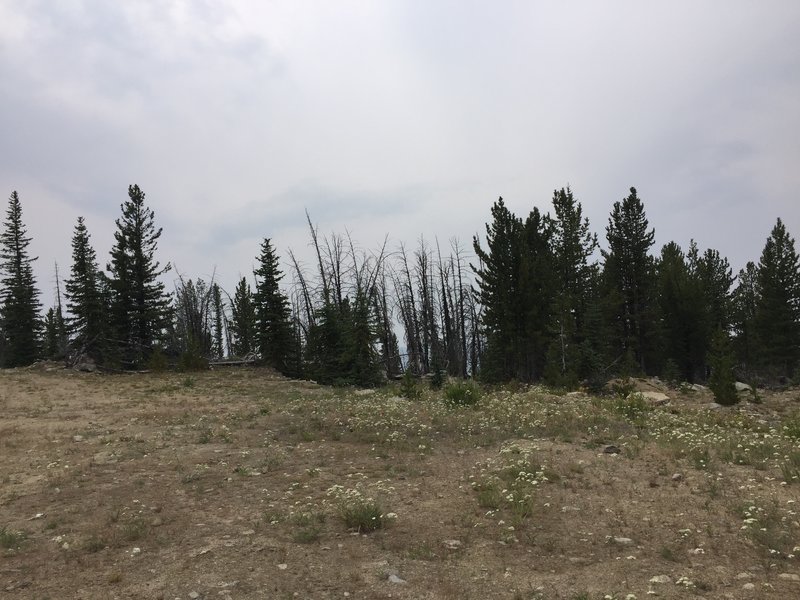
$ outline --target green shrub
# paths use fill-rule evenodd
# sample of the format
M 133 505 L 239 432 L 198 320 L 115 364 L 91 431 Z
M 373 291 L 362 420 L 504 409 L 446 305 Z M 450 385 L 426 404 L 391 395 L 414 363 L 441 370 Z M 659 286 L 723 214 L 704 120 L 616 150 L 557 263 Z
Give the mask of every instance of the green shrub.
M 739 400 L 735 385 L 735 379 L 733 374 L 734 358 L 728 336 L 724 331 L 718 330 L 713 336 L 708 358 L 711 369 L 711 376 L 709 380 L 709 386 L 714 394 L 715 400 L 718 404 L 729 406 L 736 404 Z
M 421 397 L 421 391 L 415 378 L 411 372 L 407 370 L 402 377 L 400 385 L 400 396 L 413 400 Z
M 616 381 L 611 384 L 610 389 L 613 395 L 623 398 L 627 397 L 635 391 L 635 384 L 627 377 Z
M 622 415 L 629 420 L 634 421 L 640 419 L 652 410 L 650 405 L 640 393 L 632 393 L 624 397 L 619 397 L 613 400 L 611 406 L 613 411 Z
M 662 372 L 662 379 L 673 389 L 677 388 L 681 382 L 681 374 L 678 365 L 672 358 L 666 360 Z
M 156 346 L 153 350 L 147 362 L 147 367 L 150 371 L 157 372 L 161 372 L 166 371 L 169 365 L 166 356 L 160 347 Z
M 189 349 L 180 355 L 178 363 L 178 369 L 182 372 L 207 370 L 209 366 L 208 360 L 197 352 L 191 349 Z
M 445 379 L 445 372 L 439 368 L 435 368 L 432 374 L 429 382 L 431 389 L 437 390 L 441 389 L 444 383 Z
M 359 488 L 344 488 L 336 484 L 328 490 L 328 495 L 334 498 L 340 516 L 348 528 L 364 534 L 384 527 L 389 519 L 394 516 L 393 513 L 384 514 L 381 506 L 376 500 L 363 494 Z
M 786 436 L 793 438 L 800 441 L 800 412 L 796 412 L 785 420 L 783 424 L 783 431 Z
M 0 527 L 0 547 L 7 549 L 14 549 L 19 547 L 25 538 L 25 534 L 23 532 L 11 530 L 4 526 L 5 527 Z
M 481 388 L 471 380 L 462 380 L 451 383 L 444 388 L 444 396 L 447 403 L 456 406 L 467 406 L 475 404 L 481 398 Z

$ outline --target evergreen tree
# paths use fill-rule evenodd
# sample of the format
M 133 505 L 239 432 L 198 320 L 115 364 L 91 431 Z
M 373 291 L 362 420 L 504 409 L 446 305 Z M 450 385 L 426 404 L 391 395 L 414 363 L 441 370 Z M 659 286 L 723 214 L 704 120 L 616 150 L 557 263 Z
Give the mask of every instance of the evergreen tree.
M 759 303 L 757 286 L 758 272 L 757 267 L 752 261 L 747 263 L 746 267 L 740 271 L 737 278 L 738 284 L 732 296 L 732 321 L 735 334 L 734 344 L 739 361 L 744 365 L 744 369 L 747 373 L 751 373 L 757 356 L 757 344 L 755 338 L 755 322 L 756 308 Z
M 732 300 L 731 289 L 735 280 L 728 260 L 716 250 L 708 248 L 698 260 L 696 271 L 702 288 L 704 301 L 707 311 L 707 317 L 708 326 L 711 332 L 718 329 L 729 330 L 732 324 Z
M 635 188 L 630 188 L 630 195 L 622 201 L 614 204 L 606 231 L 609 250 L 602 253 L 605 260 L 604 271 L 607 297 L 610 311 L 609 315 L 615 334 L 616 349 L 625 366 L 646 372 L 650 360 L 657 358 L 655 341 L 656 329 L 654 287 L 654 261 L 648 253 L 654 242 L 654 230 L 649 230 L 644 208 Z
M 486 251 L 482 248 L 477 237 L 473 238 L 473 247 L 480 266 L 471 265 L 476 277 L 478 302 L 484 307 L 482 324 L 487 338 L 486 347 L 482 358 L 481 377 L 488 381 L 500 381 L 512 378 L 516 375 L 517 358 L 521 355 L 520 340 L 524 315 L 518 310 L 521 303 L 519 281 L 521 252 L 520 243 L 522 223 L 505 205 L 502 196 L 491 207 L 492 222 L 486 224 Z
M 10 197 L 3 230 L 0 236 L 0 318 L 0 330 L 2 337 L 0 364 L 5 367 L 25 366 L 32 363 L 39 357 L 41 323 L 38 316 L 40 307 L 39 295 L 32 269 L 32 263 L 37 257 L 30 258 L 27 249 L 31 240 L 22 221 L 22 209 L 18 194 L 15 190 Z
M 43 326 L 44 331 L 43 348 L 43 357 L 49 360 L 59 360 L 64 358 L 66 347 L 65 339 L 66 327 L 63 319 L 58 308 L 51 307 L 45 315 Z
M 501 197 L 491 208 L 493 222 L 486 225 L 487 251 L 482 248 L 478 239 L 474 237 L 473 246 L 480 263 L 478 267 L 472 266 L 477 278 L 478 299 L 484 308 L 483 324 L 486 335 L 486 347 L 484 352 L 481 375 L 484 379 L 500 381 L 515 378 L 524 381 L 534 381 L 542 377 L 548 349 L 552 336 L 550 330 L 554 283 L 552 254 L 550 250 L 551 229 L 549 219 L 534 208 L 524 223 L 507 209 Z
M 552 225 L 548 216 L 542 214 L 535 206 L 525 221 L 522 230 L 521 254 L 519 284 L 520 296 L 515 303 L 518 311 L 523 317 L 521 328 L 522 337 L 521 344 L 522 353 L 518 358 L 516 377 L 523 381 L 539 381 L 544 375 L 548 351 L 552 345 L 557 345 L 556 355 L 562 357 L 561 364 L 562 380 L 557 383 L 564 385 L 571 385 L 570 377 L 565 377 L 566 367 L 564 360 L 566 346 L 564 337 L 554 335 L 553 326 L 553 308 L 556 295 L 556 282 L 552 249 Z
M 122 362 L 128 366 L 140 366 L 144 364 L 169 323 L 170 309 L 170 300 L 158 278 L 170 269 L 169 263 L 163 269 L 154 257 L 162 230 L 154 226 L 154 212 L 144 204 L 145 195 L 136 184 L 128 188 L 128 200 L 121 205 L 122 217 L 116 221 L 115 243 L 111 251 L 111 261 L 107 267 L 111 274 L 112 306 L 112 319 L 116 335 L 122 349 Z
M 261 255 L 257 258 L 259 265 L 255 272 L 256 286 L 254 297 L 256 321 L 256 338 L 261 357 L 264 362 L 284 373 L 287 371 L 287 358 L 292 346 L 292 331 L 289 300 L 279 287 L 283 274 L 279 268 L 279 259 L 273 248 L 269 238 L 264 238 L 261 247 Z
M 90 242 L 90 237 L 83 217 L 78 217 L 72 240 L 72 262 L 70 276 L 65 282 L 65 294 L 67 301 L 67 309 L 71 316 L 66 323 L 72 335 L 72 346 L 80 353 L 85 353 L 96 361 L 102 362 L 108 329 L 107 318 L 108 312 L 104 291 L 107 287 L 107 282 L 97 263 L 96 254 Z
M 762 368 L 771 375 L 782 377 L 791 377 L 800 360 L 800 268 L 794 240 L 788 233 L 782 221 L 778 219 L 763 249 L 756 276 L 757 298 L 754 323 Z
M 179 274 L 179 281 L 176 285 L 174 300 L 174 321 L 175 339 L 173 343 L 173 351 L 179 355 L 179 367 L 183 370 L 194 370 L 208 368 L 208 358 L 212 356 L 214 343 L 212 325 L 213 283 L 209 285 L 199 277 L 196 281 L 186 280 Z
M 231 309 L 232 317 L 230 328 L 233 335 L 233 355 L 243 357 L 256 350 L 256 317 L 254 301 L 250 286 L 243 276 L 236 287 Z
M 43 327 L 44 335 L 42 341 L 42 355 L 45 359 L 52 360 L 60 360 L 66 357 L 69 341 L 67 326 L 63 314 L 63 309 L 61 301 L 61 297 L 60 282 L 58 270 L 58 263 L 55 264 L 56 298 L 56 304 L 52 307 L 48 309 L 43 321 Z
M 709 355 L 709 362 L 711 370 L 711 375 L 709 381 L 709 386 L 714 394 L 716 402 L 723 405 L 732 405 L 738 403 L 738 397 L 735 385 L 735 379 L 733 371 L 734 357 L 730 344 L 728 335 L 721 329 L 717 329 L 712 338 Z
M 219 285 L 213 282 L 211 290 L 212 292 L 212 297 L 214 325 L 214 345 L 213 349 L 215 357 L 221 359 L 225 357 L 224 346 L 224 306 Z
M 695 293 L 695 287 L 689 274 L 685 256 L 679 245 L 673 241 L 663 246 L 658 264 L 658 296 L 660 304 L 665 365 L 677 365 L 680 380 L 691 380 L 693 370 L 689 356 L 689 350 L 693 330 L 697 325 L 698 316 L 695 310 L 699 294 Z
M 581 203 L 575 201 L 572 191 L 568 188 L 554 191 L 553 202 L 555 216 L 552 220 L 553 234 L 552 243 L 556 285 L 556 294 L 554 303 L 556 344 L 553 353 L 557 364 L 555 371 L 559 374 L 559 378 L 570 378 L 568 374 L 576 375 L 580 369 L 581 354 L 580 345 L 585 337 L 584 328 L 592 267 L 588 262 L 598 245 L 596 235 L 590 232 L 588 219 L 583 217 Z

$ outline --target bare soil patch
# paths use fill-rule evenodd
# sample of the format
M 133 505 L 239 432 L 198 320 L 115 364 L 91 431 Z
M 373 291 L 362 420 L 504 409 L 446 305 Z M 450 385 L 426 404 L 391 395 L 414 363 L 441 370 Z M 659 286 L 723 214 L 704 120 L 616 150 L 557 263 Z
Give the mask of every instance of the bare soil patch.
M 101 375 L 42 369 L 0 371 L 0 595 L 4 598 L 181 598 L 568 598 L 800 598 L 800 446 L 800 391 L 761 395 L 762 403 L 712 409 L 708 393 L 666 390 L 670 401 L 654 406 L 641 397 L 596 399 L 584 394 L 556 395 L 539 388 L 489 391 L 472 407 L 447 407 L 440 392 L 425 391 L 421 400 L 401 399 L 397 388 L 366 392 L 321 387 L 309 382 L 290 381 L 258 369 L 233 368 L 198 374 Z M 353 508 L 356 519 L 348 525 L 342 515 Z

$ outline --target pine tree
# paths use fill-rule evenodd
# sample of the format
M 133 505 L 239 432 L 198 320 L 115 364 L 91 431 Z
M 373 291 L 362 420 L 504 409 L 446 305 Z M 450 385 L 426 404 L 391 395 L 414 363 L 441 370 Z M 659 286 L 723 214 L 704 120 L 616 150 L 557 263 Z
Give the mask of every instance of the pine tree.
M 48 309 L 43 321 L 43 328 L 44 334 L 43 338 L 42 355 L 45 359 L 52 360 L 61 360 L 66 357 L 69 343 L 69 339 L 66 322 L 63 315 L 63 309 L 61 299 L 61 294 L 59 272 L 57 263 L 55 263 L 56 302 L 54 306 Z
M 72 240 L 72 263 L 69 277 L 65 282 L 65 294 L 67 301 L 67 309 L 71 316 L 67 321 L 68 327 L 73 337 L 71 345 L 81 354 L 86 354 L 96 361 L 102 362 L 108 332 L 107 319 L 107 303 L 103 293 L 107 286 L 107 282 L 97 263 L 96 254 L 90 242 L 90 237 L 83 217 L 78 217 Z
M 711 331 L 718 329 L 728 330 L 732 324 L 732 300 L 731 289 L 735 280 L 728 260 L 715 249 L 707 249 L 698 260 L 697 267 L 697 274 L 701 284 L 708 317 L 708 324 Z
M 256 318 L 254 301 L 250 286 L 243 276 L 237 285 L 231 307 L 232 319 L 230 327 L 233 335 L 233 354 L 242 358 L 256 350 Z
M 654 242 L 654 230 L 649 230 L 644 208 L 635 188 L 631 187 L 629 196 L 622 201 L 614 204 L 606 231 L 609 250 L 602 253 L 605 260 L 604 271 L 607 296 L 611 312 L 609 316 L 615 331 L 617 351 L 625 362 L 633 362 L 636 369 L 646 372 L 649 360 L 654 357 L 656 327 L 654 293 L 654 261 L 648 253 Z
M 264 238 L 261 247 L 261 253 L 258 259 L 258 267 L 255 272 L 256 286 L 254 297 L 256 320 L 256 339 L 263 362 L 283 372 L 287 371 L 287 357 L 292 345 L 292 329 L 290 317 L 290 307 L 288 299 L 278 286 L 284 274 L 279 270 L 279 259 L 273 248 L 269 238 Z
M 691 343 L 692 330 L 697 327 L 699 316 L 695 310 L 699 296 L 690 276 L 684 253 L 677 243 L 670 242 L 662 247 L 658 268 L 658 294 L 662 323 L 662 332 L 665 366 L 677 366 L 679 381 L 692 380 L 693 369 L 689 355 L 689 347 Z
M 764 247 L 758 267 L 756 282 L 758 302 L 756 306 L 754 324 L 762 369 L 768 374 L 781 377 L 791 377 L 800 360 L 800 268 L 794 240 L 788 233 L 782 221 L 778 219 Z
M 63 359 L 65 355 L 66 345 L 64 340 L 66 329 L 64 321 L 60 315 L 58 309 L 51 307 L 45 315 L 43 323 L 44 335 L 42 353 L 43 357 L 49 360 L 58 360 Z
M 757 356 L 757 347 L 755 331 L 755 322 L 756 308 L 759 304 L 757 287 L 758 271 L 756 266 L 751 260 L 737 275 L 738 284 L 732 296 L 732 322 L 735 333 L 734 344 L 739 361 L 744 365 L 744 369 L 748 374 L 752 373 Z
M 500 381 L 510 379 L 516 375 L 517 359 L 521 354 L 520 339 L 524 315 L 519 314 L 520 296 L 519 282 L 521 254 L 520 243 L 522 223 L 505 205 L 502 196 L 491 207 L 492 222 L 486 224 L 486 251 L 482 248 L 477 237 L 473 238 L 473 247 L 480 266 L 471 265 L 476 277 L 478 302 L 485 308 L 482 323 L 487 339 L 487 345 L 482 358 L 481 377 L 488 381 Z
M 598 246 L 596 235 L 590 232 L 588 219 L 583 217 L 581 202 L 575 201 L 571 188 L 554 191 L 553 202 L 555 216 L 552 220 L 553 235 L 552 242 L 556 292 L 554 306 L 555 325 L 554 332 L 557 337 L 552 355 L 557 362 L 554 371 L 559 373 L 559 379 L 575 377 L 580 369 L 580 345 L 585 338 L 584 325 L 588 301 L 587 295 L 592 268 L 588 261 Z M 549 365 L 552 372 L 554 366 Z
M 111 251 L 111 261 L 107 268 L 111 274 L 112 304 L 112 318 L 116 335 L 122 349 L 123 363 L 127 366 L 140 366 L 144 364 L 168 325 L 170 310 L 170 300 L 158 278 L 171 269 L 168 263 L 163 269 L 154 257 L 162 230 L 154 226 L 154 212 L 144 204 L 145 195 L 137 185 L 130 185 L 128 191 L 129 199 L 121 205 L 122 217 L 116 221 L 115 243 Z
M 735 377 L 733 372 L 734 358 L 728 335 L 721 329 L 717 329 L 712 337 L 709 355 L 709 363 L 711 370 L 711 375 L 709 381 L 709 386 L 714 394 L 716 402 L 723 405 L 732 405 L 738 403 L 738 397 L 735 385 Z
M 32 269 L 32 263 L 37 257 L 30 258 L 27 249 L 31 240 L 22 221 L 22 209 L 18 194 L 15 190 L 10 197 L 3 231 L 0 235 L 0 302 L 0 332 L 2 332 L 2 354 L 0 364 L 6 367 L 24 366 L 33 363 L 39 356 L 41 323 L 38 316 L 40 308 L 39 295 Z
M 493 222 L 486 225 L 487 251 L 482 248 L 478 239 L 474 237 L 473 246 L 479 261 L 479 267 L 472 266 L 477 278 L 478 298 L 485 311 L 483 320 L 486 336 L 486 347 L 482 361 L 481 378 L 500 381 L 514 378 L 524 381 L 534 381 L 542 377 L 548 349 L 552 336 L 550 329 L 554 289 L 553 262 L 550 246 L 551 229 L 549 219 L 534 208 L 524 223 L 508 210 L 501 197 L 491 208 Z
M 225 321 L 224 316 L 224 306 L 219 285 L 216 283 L 212 283 L 212 296 L 214 327 L 214 349 L 213 347 L 215 357 L 221 359 L 225 357 L 224 348 L 224 331 L 223 329 Z

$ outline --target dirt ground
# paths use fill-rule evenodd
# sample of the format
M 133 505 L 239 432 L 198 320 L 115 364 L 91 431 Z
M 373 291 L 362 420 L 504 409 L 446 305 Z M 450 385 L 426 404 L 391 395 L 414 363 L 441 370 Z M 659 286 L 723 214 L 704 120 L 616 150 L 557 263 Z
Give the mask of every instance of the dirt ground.
M 441 392 L 424 391 L 421 399 L 399 398 L 397 388 L 374 391 L 330 389 L 308 382 L 286 380 L 260 369 L 228 369 L 196 374 L 97 375 L 40 367 L 0 372 L 0 597 L 9 599 L 128 598 L 166 599 L 307 598 L 508 598 L 622 599 L 665 598 L 800 598 L 800 525 L 795 502 L 800 500 L 798 439 L 800 391 L 761 395 L 762 403 L 726 408 L 708 407 L 712 396 L 702 391 L 667 391 L 667 402 L 596 400 L 583 394 L 557 395 L 535 388 L 487 391 L 475 407 L 446 407 Z M 371 498 L 381 506 L 380 528 L 369 533 L 347 525 L 341 516 L 348 503 Z

